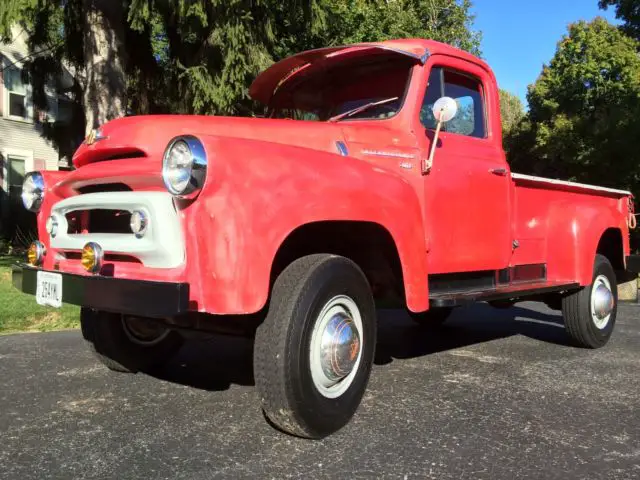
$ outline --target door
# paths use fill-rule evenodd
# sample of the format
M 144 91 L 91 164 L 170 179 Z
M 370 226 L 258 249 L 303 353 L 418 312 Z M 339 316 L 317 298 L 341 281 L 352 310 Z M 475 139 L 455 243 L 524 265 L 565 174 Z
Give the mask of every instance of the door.
M 436 100 L 443 96 L 453 97 L 458 105 L 458 112 L 455 118 L 444 126 L 439 138 L 431 171 L 423 177 L 425 185 L 425 217 L 430 274 L 495 270 L 508 267 L 512 252 L 510 208 L 511 177 L 501 144 L 500 135 L 493 136 L 488 120 L 491 116 L 491 107 L 497 103 L 487 101 L 487 85 L 495 87 L 486 71 L 475 65 L 459 59 L 433 56 L 428 70 L 429 74 L 424 88 L 425 93 L 420 112 L 420 126 L 417 133 L 423 155 L 428 155 L 435 129 L 435 121 L 431 109 Z

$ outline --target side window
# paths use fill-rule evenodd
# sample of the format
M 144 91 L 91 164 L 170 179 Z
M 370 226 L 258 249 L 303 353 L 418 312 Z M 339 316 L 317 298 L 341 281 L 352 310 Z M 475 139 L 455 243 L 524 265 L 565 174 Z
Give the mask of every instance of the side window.
M 430 72 L 429 85 L 420 114 L 421 122 L 426 128 L 434 129 L 436 125 L 435 119 L 431 111 L 434 103 L 439 97 L 446 96 L 453 98 L 458 103 L 458 112 L 455 118 L 442 127 L 445 131 L 462 135 L 482 138 L 486 137 L 484 98 L 481 81 L 471 76 L 451 70 L 436 67 Z
M 437 100 L 443 96 L 443 86 L 442 82 L 443 76 L 443 70 L 439 67 L 433 67 L 430 73 L 427 90 L 420 113 L 420 121 L 427 129 L 435 129 L 437 123 L 433 114 L 432 111 L 433 106 Z

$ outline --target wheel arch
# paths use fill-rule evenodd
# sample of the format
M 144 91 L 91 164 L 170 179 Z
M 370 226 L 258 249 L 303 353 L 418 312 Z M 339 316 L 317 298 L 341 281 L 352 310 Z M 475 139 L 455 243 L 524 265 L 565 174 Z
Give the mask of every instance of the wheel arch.
M 596 254 L 600 254 L 607 258 L 612 265 L 617 274 L 625 270 L 623 237 L 621 229 L 613 227 L 610 227 L 605 230 L 600 237 L 596 250 Z
M 390 231 L 381 224 L 371 221 L 324 220 L 307 223 L 297 227 L 287 235 L 278 247 L 271 266 L 270 289 L 278 275 L 292 262 L 306 255 L 325 253 L 343 256 L 353 261 L 361 268 L 371 285 L 374 297 L 383 298 L 387 295 L 397 296 L 405 302 L 408 301 L 405 286 L 405 270 L 411 267 L 403 263 L 396 241 Z

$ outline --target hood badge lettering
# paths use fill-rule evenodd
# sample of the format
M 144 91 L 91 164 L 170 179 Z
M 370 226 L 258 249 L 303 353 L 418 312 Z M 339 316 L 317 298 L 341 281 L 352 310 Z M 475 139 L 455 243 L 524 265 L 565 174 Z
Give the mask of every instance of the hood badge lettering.
M 362 150 L 362 154 L 366 155 L 375 156 L 379 156 L 396 158 L 409 159 L 414 159 L 415 155 L 413 154 L 397 152 L 386 151 L 374 150 Z

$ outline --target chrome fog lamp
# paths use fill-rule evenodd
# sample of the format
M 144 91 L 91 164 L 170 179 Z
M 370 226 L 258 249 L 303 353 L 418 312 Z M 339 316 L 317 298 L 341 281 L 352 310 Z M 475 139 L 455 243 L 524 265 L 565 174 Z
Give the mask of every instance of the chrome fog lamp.
M 40 209 L 45 195 L 45 184 L 43 175 L 39 172 L 31 172 L 27 174 L 23 183 L 22 192 L 21 196 L 23 204 L 27 210 L 37 213 Z
M 85 270 L 91 273 L 99 273 L 102 267 L 104 259 L 104 255 L 103 250 L 97 243 L 93 242 L 88 242 L 83 248 L 81 254 L 81 263 Z
M 48 233 L 52 238 L 56 236 L 57 234 L 58 229 L 59 225 L 59 221 L 54 214 L 47 219 L 46 224 L 46 230 Z
M 145 235 L 148 225 L 148 219 L 146 215 L 143 211 L 136 210 L 131 214 L 130 225 L 131 230 L 136 237 L 140 238 Z
M 35 266 L 39 266 L 43 263 L 46 252 L 46 247 L 42 242 L 38 241 L 34 241 L 30 246 L 27 252 L 27 261 L 30 265 Z
M 169 144 L 163 156 L 163 163 L 162 174 L 164 183 L 168 191 L 175 196 L 182 198 L 190 198 L 203 187 L 206 178 L 207 168 L 207 159 L 203 144 L 195 136 L 180 136 L 173 139 Z

